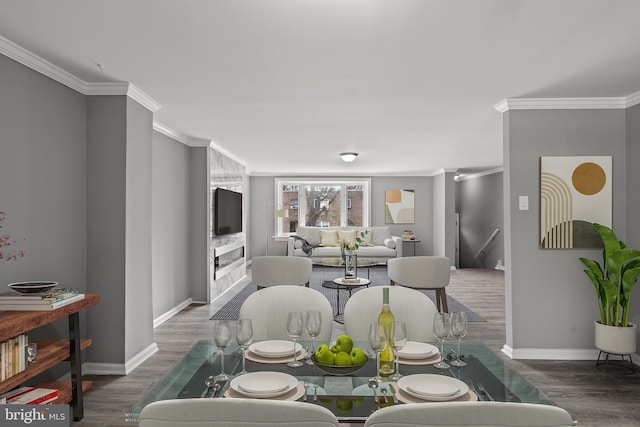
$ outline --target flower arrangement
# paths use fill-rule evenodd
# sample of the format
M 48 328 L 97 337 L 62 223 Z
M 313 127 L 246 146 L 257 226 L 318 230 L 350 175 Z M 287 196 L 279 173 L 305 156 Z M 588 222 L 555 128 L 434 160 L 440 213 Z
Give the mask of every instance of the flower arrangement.
M 350 251 L 354 251 L 358 249 L 359 245 L 357 241 L 353 240 L 343 240 L 341 239 L 339 243 L 341 251 L 341 252 Z

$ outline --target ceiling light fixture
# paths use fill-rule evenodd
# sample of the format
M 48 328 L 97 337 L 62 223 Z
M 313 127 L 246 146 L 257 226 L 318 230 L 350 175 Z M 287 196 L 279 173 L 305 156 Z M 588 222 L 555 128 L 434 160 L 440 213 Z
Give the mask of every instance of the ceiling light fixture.
M 349 163 L 354 161 L 358 155 L 358 153 L 352 152 L 344 152 L 340 154 L 340 155 L 343 161 Z

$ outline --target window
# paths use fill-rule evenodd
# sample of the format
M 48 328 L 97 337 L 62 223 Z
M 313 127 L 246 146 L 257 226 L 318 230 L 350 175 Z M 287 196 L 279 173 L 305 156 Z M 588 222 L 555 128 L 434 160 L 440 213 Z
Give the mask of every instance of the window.
M 298 224 L 323 227 L 336 226 L 368 226 L 370 222 L 370 197 L 369 192 L 370 180 L 332 180 L 310 179 L 276 179 L 276 204 L 289 212 L 289 218 L 282 218 L 277 221 L 277 235 L 281 236 L 294 234 Z

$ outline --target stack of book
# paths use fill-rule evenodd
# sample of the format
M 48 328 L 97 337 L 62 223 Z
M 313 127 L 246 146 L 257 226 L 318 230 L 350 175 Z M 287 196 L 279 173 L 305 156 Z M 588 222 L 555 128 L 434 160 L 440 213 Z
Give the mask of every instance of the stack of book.
M 58 390 L 34 387 L 20 387 L 2 395 L 0 395 L 0 400 L 5 399 L 7 404 L 46 404 L 51 403 L 58 398 Z
M 29 293 L 21 294 L 11 291 L 0 294 L 0 310 L 11 311 L 50 311 L 64 306 L 83 299 L 85 295 L 67 288 L 56 288 L 40 293 Z
M 2 381 L 25 370 L 26 368 L 26 347 L 28 344 L 28 338 L 26 334 L 22 334 L 18 336 L 4 341 L 0 343 L 0 381 Z

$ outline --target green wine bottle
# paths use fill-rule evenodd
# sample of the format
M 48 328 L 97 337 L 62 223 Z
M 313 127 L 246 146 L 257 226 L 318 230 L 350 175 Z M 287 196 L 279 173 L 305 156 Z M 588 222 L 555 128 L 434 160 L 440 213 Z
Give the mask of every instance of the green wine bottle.
M 383 303 L 382 310 L 378 317 L 378 326 L 385 329 L 387 333 L 387 344 L 386 346 L 379 355 L 378 371 L 378 375 L 382 377 L 387 377 L 393 375 L 395 371 L 394 358 L 394 351 L 391 344 L 392 336 L 391 336 L 394 319 L 394 316 L 391 311 L 389 305 L 389 288 L 385 287 L 383 290 Z

